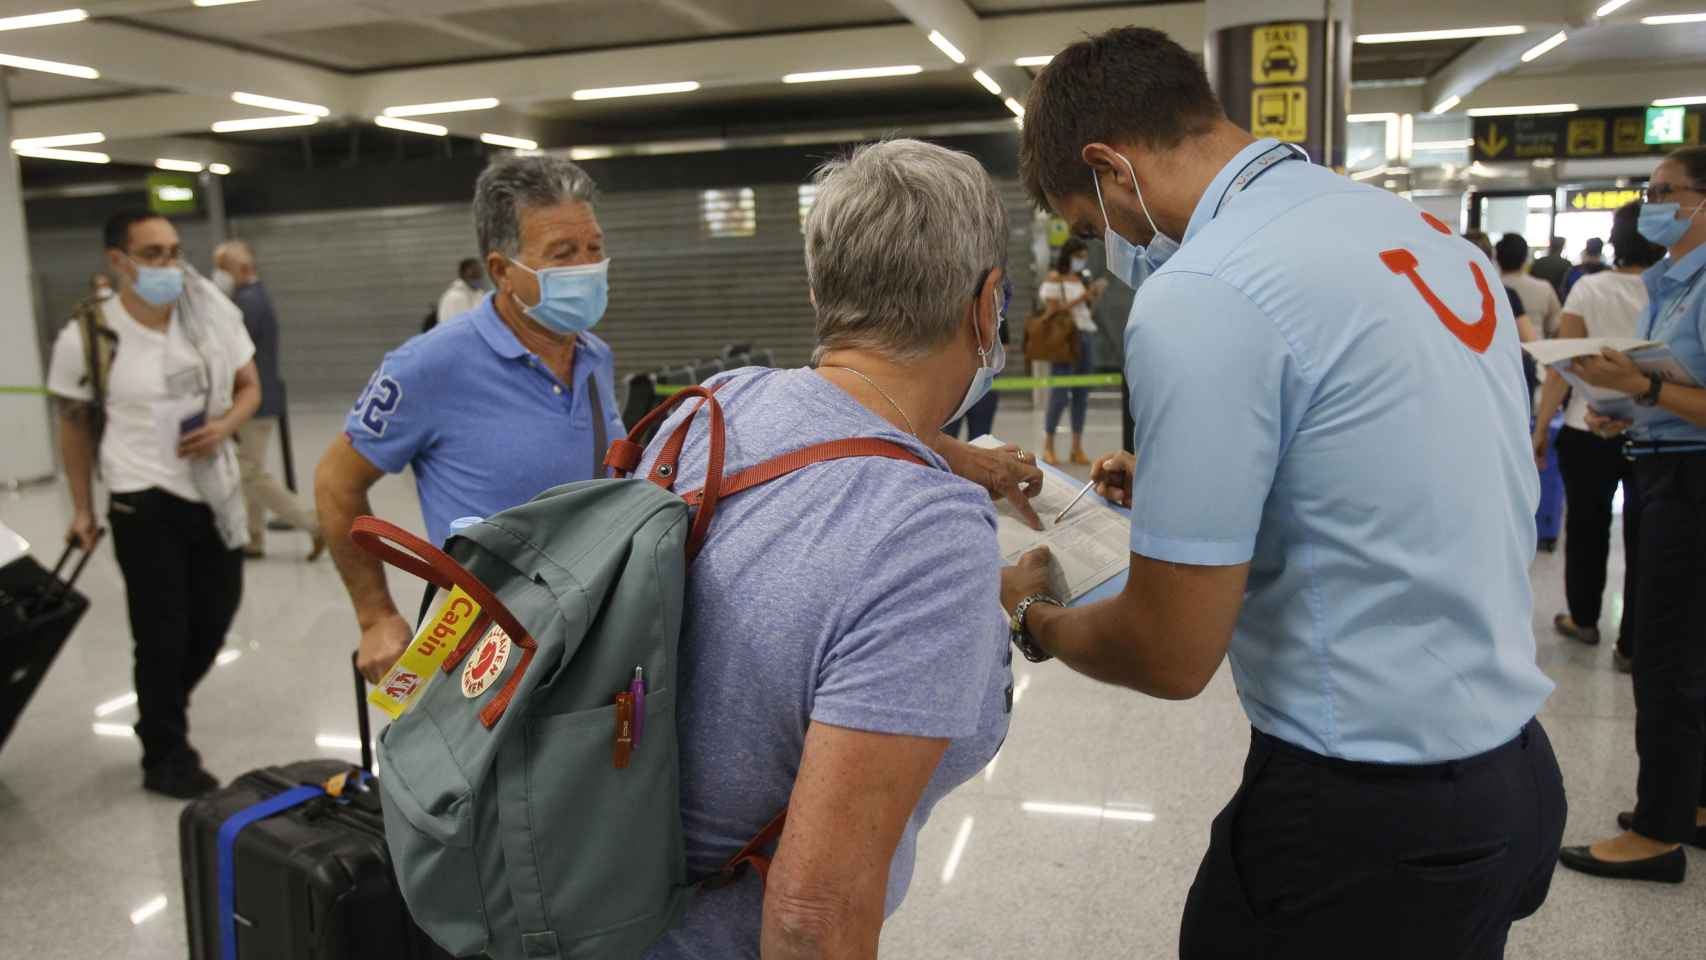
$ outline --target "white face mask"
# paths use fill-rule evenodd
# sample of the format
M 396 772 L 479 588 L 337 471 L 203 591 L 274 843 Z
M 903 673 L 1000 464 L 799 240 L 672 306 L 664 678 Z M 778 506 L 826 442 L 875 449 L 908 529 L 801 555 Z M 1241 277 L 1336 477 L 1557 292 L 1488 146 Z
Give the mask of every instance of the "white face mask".
M 943 424 L 943 427 L 960 419 L 991 390 L 993 379 L 1005 369 L 1005 349 L 1000 337 L 1000 326 L 1005 318 L 1007 294 L 1005 287 L 1001 293 L 1002 300 L 996 316 L 995 335 L 989 349 L 985 349 L 982 342 L 980 329 L 974 325 L 974 333 L 978 341 L 979 368 L 974 375 L 958 408 Z
M 234 293 L 236 286 L 234 277 L 224 269 L 220 268 L 215 270 L 212 277 L 212 281 L 220 291 L 229 297 Z
M 1147 207 L 1130 161 L 1121 155 L 1121 159 L 1127 166 L 1133 180 L 1133 187 L 1154 236 L 1147 246 L 1133 244 L 1113 229 L 1099 188 L 1099 175 L 1092 170 L 1093 182 L 1105 224 L 1104 238 L 1109 272 L 1136 290 L 1153 270 L 1157 270 L 1179 249 L 1180 243 L 1161 233 Z

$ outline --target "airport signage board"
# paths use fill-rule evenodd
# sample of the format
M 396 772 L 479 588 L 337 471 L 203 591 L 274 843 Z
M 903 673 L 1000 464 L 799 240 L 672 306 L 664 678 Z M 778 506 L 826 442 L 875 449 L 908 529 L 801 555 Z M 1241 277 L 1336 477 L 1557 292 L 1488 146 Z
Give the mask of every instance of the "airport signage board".
M 1652 130 L 1648 106 L 1640 106 L 1529 116 L 1474 117 L 1472 157 L 1476 161 L 1497 162 L 1662 155 L 1680 146 L 1701 144 L 1702 109 L 1695 108 L 1674 108 L 1681 112 L 1662 121 L 1662 132 L 1676 132 L 1677 139 L 1657 143 L 1649 138 Z
M 150 212 L 164 216 L 195 215 L 199 210 L 199 196 L 195 178 L 191 175 L 172 173 L 152 173 L 147 177 Z

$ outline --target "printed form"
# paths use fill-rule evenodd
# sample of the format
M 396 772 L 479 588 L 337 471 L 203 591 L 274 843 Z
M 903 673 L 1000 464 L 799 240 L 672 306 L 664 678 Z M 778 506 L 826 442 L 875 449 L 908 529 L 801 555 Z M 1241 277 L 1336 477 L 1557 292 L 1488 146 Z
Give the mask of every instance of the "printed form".
M 1050 592 L 1070 604 L 1116 576 L 1129 571 L 1129 521 L 1092 491 L 1079 501 L 1058 525 L 1054 520 L 1078 492 L 1083 484 L 1074 484 L 1064 475 L 1043 467 L 1043 489 L 1030 501 L 1045 526 L 1042 531 L 1032 530 L 1006 500 L 996 501 L 998 542 L 1005 564 L 1014 565 L 1025 553 L 1041 545 L 1050 548 Z M 1006 446 L 1005 442 L 987 434 L 971 442 L 977 446 L 994 449 Z

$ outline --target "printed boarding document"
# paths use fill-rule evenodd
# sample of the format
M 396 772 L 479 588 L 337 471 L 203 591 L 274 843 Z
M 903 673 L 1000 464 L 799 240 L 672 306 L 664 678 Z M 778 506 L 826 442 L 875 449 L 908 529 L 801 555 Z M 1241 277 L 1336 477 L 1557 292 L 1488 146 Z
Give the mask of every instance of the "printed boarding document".
M 1070 604 L 1111 579 L 1127 572 L 1130 564 L 1129 521 L 1092 491 L 1082 498 L 1058 525 L 1054 520 L 1082 487 L 1063 474 L 1043 467 L 1043 489 L 1030 501 L 1045 526 L 1041 531 L 1031 529 L 1006 500 L 996 501 L 998 543 L 1005 563 L 1012 566 L 1027 552 L 1039 546 L 1047 546 L 1051 552 L 1050 591 Z M 1006 445 L 1004 441 L 987 435 L 972 441 L 973 445 L 995 449 Z
M 1638 423 L 1653 414 L 1650 408 L 1639 407 L 1630 395 L 1589 385 L 1567 367 L 1576 358 L 1600 354 L 1607 347 L 1626 353 L 1644 372 L 1657 375 L 1667 382 L 1693 387 L 1700 385 L 1672 354 L 1668 346 L 1658 341 L 1623 338 L 1574 338 L 1538 341 L 1522 345 L 1538 364 L 1555 370 L 1574 388 L 1586 397 L 1590 407 L 1602 415 Z

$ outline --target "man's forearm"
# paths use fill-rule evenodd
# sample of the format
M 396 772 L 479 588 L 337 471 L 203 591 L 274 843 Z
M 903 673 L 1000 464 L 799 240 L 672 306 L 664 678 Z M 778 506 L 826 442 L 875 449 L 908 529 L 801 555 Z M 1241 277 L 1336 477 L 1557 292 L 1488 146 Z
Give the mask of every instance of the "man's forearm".
M 62 407 L 59 422 L 59 445 L 74 508 L 78 512 L 93 513 L 92 482 L 94 451 L 92 424 L 93 408 L 86 404 L 73 404 L 61 400 Z
M 1146 643 L 1142 625 L 1126 619 L 1117 597 L 1070 609 L 1039 602 L 1030 607 L 1026 619 L 1027 630 L 1038 643 L 1065 666 L 1099 681 L 1138 690 L 1153 696 L 1164 696 L 1146 676 L 1141 664 L 1141 650 Z
M 1537 436 L 1545 435 L 1551 420 L 1561 405 L 1567 389 L 1567 383 L 1560 374 L 1548 368 L 1536 414 L 1535 432 Z
M 366 492 L 342 489 L 316 479 L 316 507 L 322 530 L 335 564 L 355 608 L 360 626 L 364 629 L 380 619 L 399 613 L 389 592 L 381 562 L 357 546 L 349 534 L 356 517 L 372 513 L 372 509 Z

